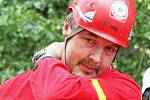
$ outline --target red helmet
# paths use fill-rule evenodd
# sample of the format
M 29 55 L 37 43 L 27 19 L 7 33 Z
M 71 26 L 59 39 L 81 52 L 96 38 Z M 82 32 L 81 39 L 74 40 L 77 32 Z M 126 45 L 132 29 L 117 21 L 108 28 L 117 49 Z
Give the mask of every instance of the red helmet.
M 134 24 L 135 19 L 136 15 L 136 9 L 134 4 L 134 0 L 74 0 L 70 5 L 68 8 L 69 13 L 70 12 L 72 11 L 75 22 L 81 27 L 97 35 L 121 46 L 126 47 L 129 45 L 131 38 L 131 31 Z

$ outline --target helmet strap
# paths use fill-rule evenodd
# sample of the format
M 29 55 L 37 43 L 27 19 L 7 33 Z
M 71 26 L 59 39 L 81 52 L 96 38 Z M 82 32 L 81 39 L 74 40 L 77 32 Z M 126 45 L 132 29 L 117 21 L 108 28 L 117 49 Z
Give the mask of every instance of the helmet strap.
M 114 62 L 119 51 L 121 47 L 121 45 L 116 52 L 116 55 L 115 55 L 113 60 L 112 63 Z M 112 64 L 109 68 L 110 69 L 114 68 L 113 67 Z
M 77 28 L 73 29 L 70 33 L 65 39 L 65 52 L 64 50 L 65 54 L 65 64 L 68 65 L 67 63 L 66 54 L 67 53 L 66 50 L 67 44 L 70 39 L 78 33 L 84 30 L 83 28 L 78 26 Z

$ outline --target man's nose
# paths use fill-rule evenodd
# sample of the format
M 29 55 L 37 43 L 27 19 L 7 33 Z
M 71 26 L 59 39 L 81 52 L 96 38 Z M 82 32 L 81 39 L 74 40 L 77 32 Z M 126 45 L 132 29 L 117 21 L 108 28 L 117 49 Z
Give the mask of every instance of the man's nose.
M 103 55 L 103 49 L 96 49 L 98 50 L 93 50 L 89 57 L 91 59 L 95 62 L 101 62 L 103 58 L 102 59 Z

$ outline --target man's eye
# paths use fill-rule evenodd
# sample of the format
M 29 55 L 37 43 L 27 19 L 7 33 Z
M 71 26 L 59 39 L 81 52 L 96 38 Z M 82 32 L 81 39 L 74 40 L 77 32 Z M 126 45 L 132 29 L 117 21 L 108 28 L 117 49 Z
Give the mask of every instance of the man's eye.
M 95 43 L 95 41 L 91 39 L 87 39 L 89 43 Z
M 115 48 L 111 47 L 107 47 L 106 49 L 108 53 L 115 53 L 116 52 Z
M 96 42 L 95 41 L 94 39 L 89 38 L 85 38 L 87 42 L 92 43 Z
M 92 46 L 96 44 L 96 41 L 92 39 L 88 38 L 86 38 L 86 42 L 87 40 L 88 45 Z

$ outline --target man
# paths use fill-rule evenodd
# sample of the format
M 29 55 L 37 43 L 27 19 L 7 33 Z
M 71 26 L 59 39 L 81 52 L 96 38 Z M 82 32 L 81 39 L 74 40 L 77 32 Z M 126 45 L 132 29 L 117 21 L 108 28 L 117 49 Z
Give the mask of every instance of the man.
M 143 79 L 142 93 L 143 95 L 142 94 L 143 100 L 150 100 L 150 68 L 148 68 L 144 74 Z
M 26 72 L 13 78 L 13 79 L 7 81 L 0 86 L 0 99 L 5 100 L 69 100 L 141 100 L 141 90 L 134 80 L 129 77 L 128 75 L 120 73 L 117 71 L 110 68 L 120 47 L 128 47 L 131 37 L 131 31 L 135 18 L 135 8 L 133 0 L 74 0 L 68 8 L 68 12 L 71 12 L 67 17 L 65 22 L 63 31 L 65 38 L 65 42 L 64 46 L 63 43 L 53 44 L 42 50 L 35 55 L 33 59 L 35 66 L 34 70 Z

